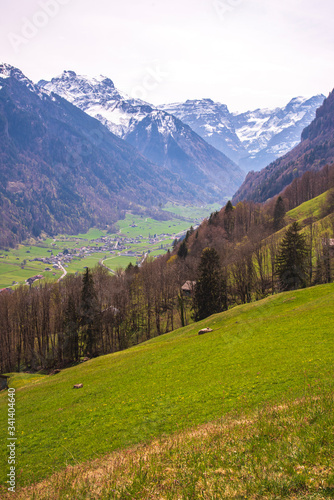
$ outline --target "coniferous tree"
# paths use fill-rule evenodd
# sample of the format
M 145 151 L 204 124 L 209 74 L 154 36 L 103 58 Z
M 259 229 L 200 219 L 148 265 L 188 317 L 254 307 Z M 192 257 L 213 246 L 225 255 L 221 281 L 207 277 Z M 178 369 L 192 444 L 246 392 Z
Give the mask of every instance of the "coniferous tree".
M 307 270 L 308 250 L 306 240 L 304 235 L 300 234 L 300 227 L 298 223 L 294 222 L 287 231 L 279 248 L 278 254 L 276 258 L 276 273 L 279 279 L 281 289 L 286 291 L 301 288 L 306 286 Z
M 83 328 L 82 337 L 84 344 L 84 355 L 90 355 L 95 354 L 95 349 L 98 315 L 97 298 L 92 275 L 89 268 L 86 268 L 82 283 L 81 302 L 81 324 Z
M 234 213 L 234 208 L 230 200 L 229 200 L 226 205 L 224 211 L 224 228 L 229 239 L 231 238 L 234 227 L 234 216 L 233 211 Z
M 177 255 L 181 258 L 185 259 L 186 258 L 188 253 L 188 250 L 185 239 L 181 244 L 178 251 Z
M 286 212 L 284 201 L 281 196 L 279 196 L 276 202 L 274 210 L 274 218 L 273 227 L 274 231 L 278 231 L 284 227 L 284 220 Z
M 78 361 L 79 357 L 79 337 L 78 333 L 79 325 L 79 320 L 75 305 L 75 303 L 72 295 L 69 295 L 68 301 L 64 317 L 64 338 L 63 353 L 64 361 Z
M 224 290 L 226 294 L 226 288 L 222 274 L 220 264 L 219 257 L 215 249 L 211 248 L 205 248 L 202 253 L 201 260 L 198 269 L 198 279 L 196 283 L 193 302 L 194 318 L 196 322 L 211 315 L 222 311 L 222 304 L 226 304 L 224 294 Z

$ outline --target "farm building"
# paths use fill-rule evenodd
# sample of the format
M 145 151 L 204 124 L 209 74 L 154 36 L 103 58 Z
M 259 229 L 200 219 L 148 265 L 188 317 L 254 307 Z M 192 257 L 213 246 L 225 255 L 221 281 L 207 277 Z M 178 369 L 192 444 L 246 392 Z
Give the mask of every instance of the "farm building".
M 196 281 L 186 281 L 182 287 L 181 288 L 183 294 L 187 296 L 191 296 L 193 293 L 196 285 Z

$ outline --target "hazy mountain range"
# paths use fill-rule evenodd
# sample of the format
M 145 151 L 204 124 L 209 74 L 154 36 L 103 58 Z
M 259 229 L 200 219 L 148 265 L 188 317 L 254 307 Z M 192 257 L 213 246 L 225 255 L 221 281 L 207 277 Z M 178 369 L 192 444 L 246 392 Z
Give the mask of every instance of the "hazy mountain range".
M 303 129 L 314 119 L 316 111 L 321 105 L 325 99 L 325 95 L 318 95 L 309 99 L 301 97 L 293 98 L 284 108 L 266 109 L 259 109 L 242 113 L 231 113 L 226 105 L 212 101 L 211 99 L 187 100 L 186 102 L 160 106 L 166 111 L 176 116 L 204 138 L 207 142 L 223 152 L 237 163 L 244 171 L 259 170 L 289 151 L 299 143 Z
M 117 89 L 111 79 L 103 76 L 96 78 L 77 75 L 74 71 L 66 71 L 49 82 L 41 81 L 39 85 L 60 95 L 103 123 L 114 133 L 132 144 L 149 159 L 160 165 L 168 166 L 177 172 L 179 162 L 186 160 L 182 153 L 186 152 L 189 169 L 198 163 L 199 148 L 185 147 L 184 135 L 188 135 L 185 142 L 194 144 L 198 141 L 193 132 L 236 163 L 246 172 L 260 169 L 287 152 L 299 143 L 303 129 L 314 119 L 316 110 L 323 102 L 325 95 L 318 95 L 309 99 L 301 97 L 293 98 L 284 108 L 266 109 L 259 109 L 242 113 L 231 113 L 226 105 L 208 99 L 196 100 L 188 100 L 184 103 L 166 104 L 157 107 L 137 99 L 133 99 Z M 212 157 L 218 155 L 201 144 L 201 148 L 206 149 Z M 191 132 L 185 125 L 191 127 Z M 174 118 L 181 120 L 182 124 Z M 220 156 L 217 161 L 222 161 Z
M 99 120 L 111 131 L 132 145 L 149 160 L 162 167 L 166 167 L 180 178 L 198 186 L 198 200 L 213 199 L 217 201 L 234 192 L 243 181 L 245 174 L 235 163 L 218 150 L 207 143 L 188 126 L 169 113 L 159 110 L 142 101 L 133 99 L 116 89 L 112 81 L 108 77 L 90 78 L 78 75 L 71 71 L 65 71 L 60 77 L 54 78 L 49 82 L 42 81 L 38 84 L 43 88 L 61 96 L 90 115 Z

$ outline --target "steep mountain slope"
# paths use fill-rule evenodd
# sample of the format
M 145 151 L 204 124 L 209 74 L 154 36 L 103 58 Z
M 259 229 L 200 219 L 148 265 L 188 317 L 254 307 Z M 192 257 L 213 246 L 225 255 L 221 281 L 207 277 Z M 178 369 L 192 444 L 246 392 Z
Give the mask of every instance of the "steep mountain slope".
M 250 172 L 247 176 L 243 184 L 234 196 L 233 201 L 235 203 L 241 200 L 250 200 L 262 202 L 281 192 L 285 187 L 291 183 L 294 178 L 299 177 L 305 172 L 309 170 L 314 171 L 319 171 L 326 163 L 331 164 L 334 160 L 334 91 L 332 91 L 321 107 L 316 111 L 316 117 L 313 121 L 302 133 L 301 143 L 291 151 L 268 166 L 260 172 Z
M 43 81 L 39 82 L 40 86 L 61 96 L 100 121 L 113 132 L 131 144 L 147 158 L 158 165 L 168 168 L 180 178 L 198 186 L 198 198 L 204 201 L 208 197 L 213 200 L 220 200 L 239 187 L 244 178 L 244 173 L 226 156 L 207 143 L 189 127 L 173 116 L 142 101 L 134 99 L 117 90 L 110 79 L 102 76 L 98 78 L 90 78 L 78 75 L 72 71 L 65 71 L 60 77 L 54 78 L 49 82 Z
M 158 110 L 154 110 L 143 119 L 125 135 L 125 140 L 134 146 L 146 157 L 155 163 L 168 168 L 180 178 L 198 185 L 199 199 L 206 200 L 222 200 L 221 193 L 228 196 L 234 185 L 240 185 L 245 177 L 244 173 L 222 153 L 207 143 L 189 127 L 173 116 Z M 200 192 L 204 188 L 205 192 L 204 197 Z
M 1 245 L 12 244 L 31 234 L 37 236 L 42 231 L 52 234 L 57 231 L 75 231 L 87 228 L 93 224 L 108 224 L 118 218 L 120 211 L 140 203 L 148 207 L 156 206 L 170 198 L 177 199 L 181 196 L 190 198 L 188 186 L 169 171 L 154 165 L 145 159 L 131 146 L 108 131 L 103 125 L 60 97 L 41 90 L 25 77 L 18 69 L 2 64 L 0 70 L 0 175 Z
M 187 124 L 199 135 L 204 138 L 207 142 L 227 155 L 237 163 L 240 159 L 247 156 L 248 152 L 237 135 L 233 122 L 233 116 L 229 111 L 227 105 L 215 102 L 210 99 L 203 99 L 201 100 L 188 100 L 183 103 L 166 104 L 158 107 L 175 116 Z
M 208 142 L 228 156 L 241 166 L 245 171 L 261 169 L 277 158 L 290 150 L 299 143 L 302 130 L 314 119 L 316 110 L 323 102 L 325 96 L 319 95 L 308 99 L 300 97 L 292 99 L 284 108 L 268 109 L 259 109 L 242 113 L 230 113 L 226 105 L 212 101 L 211 99 L 189 100 L 185 102 L 159 106 L 162 109 L 176 116 L 190 127 Z

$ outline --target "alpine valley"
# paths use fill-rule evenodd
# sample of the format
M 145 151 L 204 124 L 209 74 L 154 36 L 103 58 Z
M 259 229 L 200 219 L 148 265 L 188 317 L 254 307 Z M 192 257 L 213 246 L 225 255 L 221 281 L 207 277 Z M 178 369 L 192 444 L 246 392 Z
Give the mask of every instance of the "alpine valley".
M 257 170 L 291 149 L 299 142 L 302 130 L 311 123 L 317 109 L 322 103 L 325 96 L 319 95 L 310 99 L 294 98 L 286 107 L 272 110 L 257 110 L 239 114 L 229 112 L 227 106 L 207 99 L 157 107 L 141 100 L 132 98 L 117 89 L 110 78 L 102 76 L 95 78 L 77 75 L 74 71 L 67 71 L 48 82 L 44 80 L 35 85 L 19 70 L 8 64 L 0 64 L 0 192 L 1 232 L 0 245 L 14 245 L 32 235 L 36 237 L 43 233 L 51 235 L 61 232 L 77 232 L 96 226 L 107 228 L 128 210 L 166 218 L 161 209 L 167 202 L 198 205 L 217 203 L 221 205 L 237 191 L 249 169 Z
M 3 63 L 0 67 L 0 169 L 1 245 L 13 245 L 32 235 L 37 236 L 42 232 L 51 235 L 61 231 L 80 231 L 96 225 L 105 226 L 120 219 L 120 213 L 130 209 L 139 213 L 143 206 L 152 214 L 169 201 L 180 201 L 197 204 L 217 201 L 223 202 L 225 196 L 230 196 L 242 182 L 244 175 L 240 168 L 194 133 L 189 127 L 165 113 L 161 112 L 179 130 L 179 134 L 184 133 L 182 151 L 171 138 L 168 149 L 176 156 L 173 165 L 160 165 L 149 160 L 130 144 L 117 136 L 100 122 L 58 95 L 33 84 L 20 70 Z M 192 162 L 188 150 L 194 158 L 194 150 L 198 159 Z

